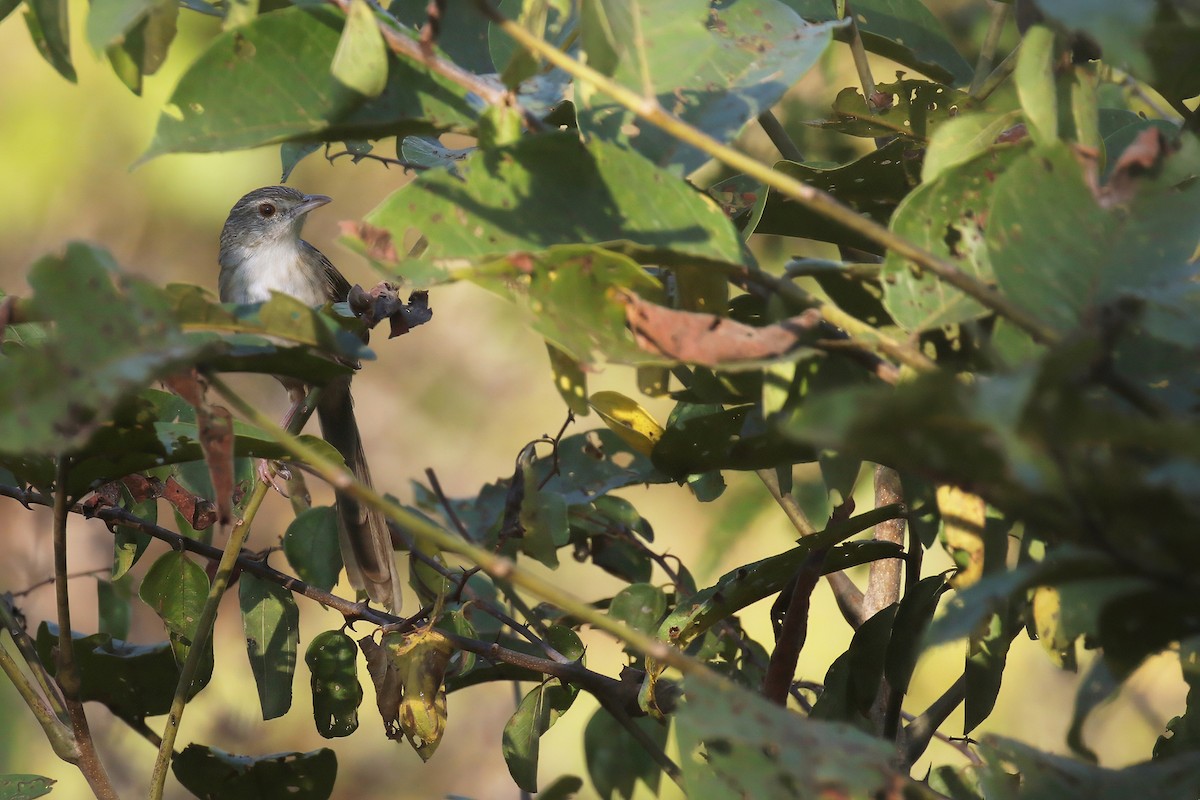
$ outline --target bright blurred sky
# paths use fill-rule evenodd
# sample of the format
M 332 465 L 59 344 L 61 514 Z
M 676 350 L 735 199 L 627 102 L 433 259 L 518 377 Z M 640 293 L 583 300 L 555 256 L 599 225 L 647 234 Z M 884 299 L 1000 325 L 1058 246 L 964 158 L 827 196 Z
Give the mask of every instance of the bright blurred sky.
M 80 82 L 68 84 L 36 54 L 18 10 L 0 24 L 0 290 L 26 294 L 29 264 L 73 239 L 85 239 L 110 249 L 124 267 L 159 282 L 186 281 L 215 289 L 217 234 L 231 204 L 248 189 L 278 181 L 280 166 L 275 146 L 249 152 L 164 156 L 130 170 L 152 137 L 159 110 L 180 74 L 218 24 L 209 18 L 181 11 L 181 32 L 161 73 L 147 80 L 144 98 L 134 97 L 89 49 L 79 30 L 86 3 L 75 1 L 72 47 Z M 552 386 L 543 347 L 504 303 L 471 286 L 455 286 L 432 293 L 433 323 L 395 341 L 375 341 L 379 360 L 367 364 L 355 383 L 361 425 L 378 487 L 407 499 L 409 482 L 433 467 L 451 496 L 474 494 L 482 483 L 512 473 L 513 459 L 525 442 L 558 429 L 565 412 Z M 242 753 L 333 746 L 340 758 L 339 797 L 436 797 L 449 792 L 478 798 L 517 797 L 500 757 L 500 730 L 512 707 L 511 688 L 474 689 L 451 698 L 448 736 L 433 761 L 424 767 L 406 746 L 386 742 L 368 697 L 360 730 L 347 740 L 325 742 L 311 730 L 306 668 L 297 669 L 294 710 L 282 720 L 261 723 L 241 643 L 235 604 L 225 606 L 219 642 L 227 661 L 186 718 L 181 743 L 197 740 Z M 659 546 L 695 564 L 713 520 L 734 502 L 762 504 L 764 512 L 722 552 L 716 572 L 784 550 L 793 536 L 751 476 L 730 476 L 731 492 L 713 506 L 700 507 L 678 486 L 625 493 L 655 525 Z M 316 154 L 303 161 L 290 182 L 303 190 L 330 194 L 335 202 L 312 216 L 305 234 L 354 281 L 369 286 L 379 279 L 364 262 L 335 243 L 338 219 L 359 219 L 407 179 L 400 170 L 343 159 L 332 166 Z M 1035 644 L 1019 637 L 997 715 L 984 727 L 1062 752 L 1075 678 L 1054 671 Z M 1163 721 L 1183 707 L 1176 661 L 1160 657 L 1131 681 L 1122 702 L 1097 714 L 1087 730 L 1107 763 L 1120 764 L 1147 752 Z M 12 690 L 0 681 L 0 771 L 40 772 L 61 780 L 54 797 L 83 796 L 76 770 L 56 761 Z M 30 514 L 9 502 L 0 504 L 0 537 L 11 556 L 0 568 L 0 589 L 26 586 L 49 574 L 48 514 Z M 799 677 L 817 681 L 850 639 L 826 588 L 818 591 Z M 154 750 L 118 724 L 100 724 L 101 747 L 124 794 L 142 793 Z M 543 742 L 543 780 L 568 772 L 583 775 L 582 728 L 590 714 L 576 710 L 559 723 Z M 962 664 L 955 648 L 921 661 L 908 710 L 919 711 L 952 682 Z M 72 570 L 101 566 L 109 559 L 110 537 L 98 524 L 75 522 Z M 615 591 L 618 583 L 566 559 L 558 579 L 588 599 Z M 254 546 L 266 547 L 287 523 L 287 502 L 270 499 Z M 618 649 L 588 634 L 590 664 L 614 675 L 621 661 Z M 635 392 L 630 371 L 613 366 L 593 376 L 591 388 Z M 282 411 L 285 396 L 271 380 L 241 383 L 263 407 Z M 339 624 L 336 616 L 303 603 L 302 644 L 319 630 Z M 94 630 L 90 579 L 71 584 L 82 605 L 76 627 Z M 23 604 L 32 623 L 51 614 L 50 593 L 42 590 Z M 764 604 L 746 616 L 752 634 L 769 644 Z M 162 636 L 157 621 L 144 615 L 135 630 L 143 642 Z M 926 575 L 945 563 L 937 549 L 927 561 Z M 576 423 L 576 431 L 600 424 L 591 416 Z M 665 419 L 666 403 L 649 403 Z

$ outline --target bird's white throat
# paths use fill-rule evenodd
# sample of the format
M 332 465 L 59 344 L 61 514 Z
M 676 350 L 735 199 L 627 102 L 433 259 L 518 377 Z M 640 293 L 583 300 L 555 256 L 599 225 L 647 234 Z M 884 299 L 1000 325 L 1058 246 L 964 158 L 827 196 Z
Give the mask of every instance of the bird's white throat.
M 242 303 L 267 302 L 273 291 L 290 295 L 309 305 L 321 305 L 326 299 L 322 275 L 303 260 L 300 239 L 285 237 L 280 239 L 263 242 L 253 248 L 237 247 L 234 257 L 240 264 L 233 277 L 234 286 L 229 287 Z

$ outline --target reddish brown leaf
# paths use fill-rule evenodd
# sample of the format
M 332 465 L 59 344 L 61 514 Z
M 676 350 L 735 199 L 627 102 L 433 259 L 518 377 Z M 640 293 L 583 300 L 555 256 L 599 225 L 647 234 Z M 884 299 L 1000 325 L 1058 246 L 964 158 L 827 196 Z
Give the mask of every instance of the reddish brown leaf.
M 380 282 L 369 293 L 356 284 L 349 292 L 348 304 L 355 315 L 359 317 L 369 329 L 373 328 L 385 319 L 390 322 L 389 339 L 408 332 L 411 328 L 428 322 L 432 316 L 432 311 L 428 305 L 428 293 L 424 291 L 411 292 L 407 304 L 399 298 L 397 285 L 387 282 Z
M 778 323 L 761 327 L 753 327 L 730 319 L 708 314 L 670 309 L 644 300 L 634 295 L 626 295 L 626 319 L 640 347 L 645 351 L 688 363 L 711 366 L 772 358 L 784 354 L 796 347 L 805 333 L 812 331 L 821 321 L 820 313 L 813 309 Z
M 359 239 L 365 245 L 365 255 L 374 261 L 386 263 L 394 263 L 398 261 L 395 245 L 389 232 L 385 229 L 356 221 L 341 221 L 340 226 L 343 235 Z
M 213 503 L 207 499 L 190 493 L 172 477 L 169 477 L 163 487 L 162 498 L 173 505 L 195 530 L 204 530 L 212 526 L 217 521 L 217 512 Z

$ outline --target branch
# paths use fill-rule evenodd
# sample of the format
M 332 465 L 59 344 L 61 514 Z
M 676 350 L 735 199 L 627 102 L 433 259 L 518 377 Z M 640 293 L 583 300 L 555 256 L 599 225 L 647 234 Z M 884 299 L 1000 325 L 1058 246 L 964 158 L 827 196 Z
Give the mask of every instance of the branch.
M 806 639 L 812 593 L 821 576 L 821 565 L 828 551 L 822 548 L 811 552 L 800 565 L 785 592 L 788 596 L 787 606 L 763 682 L 762 692 L 767 699 L 781 706 L 785 706 L 794 677 L 798 658 Z
M 605 631 L 647 656 L 711 686 L 724 686 L 728 681 L 697 660 L 650 635 L 633 629 L 529 570 L 519 566 L 511 559 L 479 547 L 435 525 L 359 482 L 345 466 L 327 459 L 293 435 L 281 428 L 234 392 L 218 376 L 210 376 L 211 384 L 231 405 L 265 431 L 288 452 L 305 463 L 336 490 L 348 493 L 361 503 L 375 508 L 415 536 L 444 551 L 460 555 L 479 566 L 495 580 L 507 580 L 586 623 Z
M 602 695 L 621 704 L 632 712 L 637 708 L 637 684 L 630 684 L 590 670 L 578 662 L 565 662 L 549 658 L 542 658 L 506 648 L 498 644 L 442 632 L 456 647 L 488 659 L 556 677 L 597 696 Z M 278 585 L 336 611 L 349 623 L 363 621 L 380 626 L 401 627 L 411 625 L 412 621 L 333 594 L 273 568 L 260 559 L 240 553 L 236 561 L 237 569 Z M 120 508 L 106 508 L 90 511 L 79 503 L 69 510 L 79 515 L 100 520 L 111 526 L 119 525 L 135 528 L 178 549 L 186 550 L 211 561 L 219 561 L 223 555 L 222 550 L 144 520 Z M 12 486 L 0 485 L 0 495 L 18 499 L 25 505 L 50 505 L 50 498 Z M 503 614 L 501 621 L 519 631 L 525 627 Z M 491 615 L 490 604 L 480 603 L 477 607 Z
M 53 541 L 57 620 L 59 628 L 56 679 L 62 691 L 62 696 L 69 717 L 77 759 L 73 762 L 80 771 L 97 798 L 118 800 L 118 796 L 98 755 L 79 693 L 82 682 L 74 656 L 67 575 L 67 521 L 69 512 L 67 496 L 68 456 L 60 455 L 56 462 L 53 532 Z
M 874 98 L 877 91 L 859 29 L 850 3 L 848 1 L 844 6 L 843 20 L 849 20 L 850 41 L 849 43 L 855 67 L 863 90 L 864 99 L 869 109 L 876 109 Z
M 1056 343 L 1060 337 L 1055 330 L 996 290 L 963 271 L 954 263 L 920 247 L 838 201 L 833 196 L 777 171 L 749 156 L 729 147 L 664 110 L 655 98 L 641 96 L 534 36 L 496 11 L 487 0 L 476 0 L 476 4 L 498 28 L 531 53 L 541 57 L 581 81 L 607 94 L 627 109 L 679 140 L 787 195 L 802 205 L 895 252 L 1023 329 L 1039 342 Z
M 758 122 L 771 141 L 784 159 L 791 162 L 798 163 L 803 162 L 804 156 L 773 112 L 768 109 L 759 115 Z
M 64 701 L 59 690 L 49 677 L 33 649 L 26 632 L 13 613 L 7 597 L 0 597 L 0 621 L 10 634 L 42 690 L 44 696 L 31 684 L 17 662 L 4 647 L 0 646 L 0 670 L 5 673 L 41 726 L 56 756 L 69 763 L 77 763 L 80 755 L 71 729 L 66 723 L 68 719 Z
M 490 106 L 512 108 L 520 114 L 527 128 L 536 131 L 544 130 L 545 126 L 540 119 L 522 106 L 507 88 L 487 80 L 435 55 L 432 48 L 423 49 L 420 42 L 412 38 L 398 28 L 380 21 L 378 26 L 389 49 L 396 54 L 423 66 L 476 95 Z M 351 0 L 326 0 L 349 16 Z M 398 26 L 397 22 L 389 13 L 388 18 Z
M 966 686 L 965 676 L 960 676 L 951 686 L 920 715 L 913 719 L 904 729 L 904 752 L 905 764 L 911 767 L 923 754 L 940 726 L 965 698 Z M 956 748 L 978 766 L 983 763 L 977 754 L 964 744 L 959 743 Z

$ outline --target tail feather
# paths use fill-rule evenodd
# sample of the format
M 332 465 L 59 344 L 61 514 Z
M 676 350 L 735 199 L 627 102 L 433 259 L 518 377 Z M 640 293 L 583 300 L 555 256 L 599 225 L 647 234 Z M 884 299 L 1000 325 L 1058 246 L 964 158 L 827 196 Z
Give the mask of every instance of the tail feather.
M 401 588 L 389 531 L 384 516 L 377 510 L 363 505 L 347 493 L 337 492 L 335 496 L 338 515 L 339 539 L 348 578 L 355 589 L 365 589 L 370 599 L 396 613 L 400 610 Z M 326 386 L 318 402 L 317 411 L 323 437 L 338 450 L 357 479 L 368 486 L 373 486 L 355 417 L 348 381 Z

